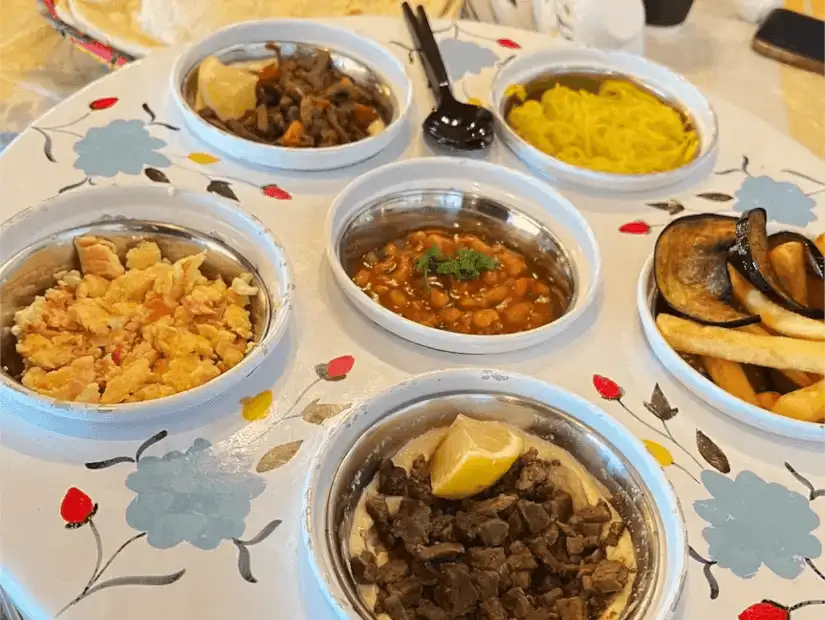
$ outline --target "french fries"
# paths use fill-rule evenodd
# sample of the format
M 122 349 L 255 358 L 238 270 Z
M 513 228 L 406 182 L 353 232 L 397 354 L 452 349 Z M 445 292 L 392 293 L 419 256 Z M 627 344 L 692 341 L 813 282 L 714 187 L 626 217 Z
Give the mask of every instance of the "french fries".
M 704 357 L 703 362 L 706 370 L 713 381 L 720 387 L 731 394 L 749 403 L 757 406 L 761 406 L 756 393 L 750 383 L 741 364 L 731 361 L 710 357 Z
M 818 236 L 814 241 L 814 243 L 821 253 L 825 254 L 825 233 Z
M 660 332 L 673 349 L 681 353 L 688 353 L 771 368 L 797 370 L 819 374 L 825 374 L 825 343 L 777 336 L 763 336 L 725 328 L 700 325 L 691 321 L 663 313 L 656 318 L 656 323 Z
M 757 394 L 757 400 L 760 407 L 770 410 L 776 402 L 781 396 L 778 392 L 769 391 L 771 392 L 764 392 Z
M 798 387 L 807 387 L 815 383 L 822 378 L 821 376 L 813 375 L 800 371 L 788 369 L 776 370 Z M 756 324 L 742 327 L 738 329 L 754 334 L 768 336 L 772 334 L 761 325 Z
M 728 268 L 734 296 L 738 302 L 750 312 L 759 315 L 766 326 L 783 335 L 811 340 L 825 340 L 825 321 L 820 321 L 802 316 L 783 308 L 769 299 L 754 287 L 732 266 L 728 264 Z M 802 273 L 804 276 L 804 265 Z
M 808 300 L 808 280 L 805 265 L 805 246 L 800 242 L 790 242 L 778 246 L 770 251 L 770 261 L 782 285 L 796 302 L 806 305 Z
M 825 379 L 814 385 L 785 394 L 776 401 L 770 409 L 773 412 L 788 417 L 809 422 L 825 422 Z

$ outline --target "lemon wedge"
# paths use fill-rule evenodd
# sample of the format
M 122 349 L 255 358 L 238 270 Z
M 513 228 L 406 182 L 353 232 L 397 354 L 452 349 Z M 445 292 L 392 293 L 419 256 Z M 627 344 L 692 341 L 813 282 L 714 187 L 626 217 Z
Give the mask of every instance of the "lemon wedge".
M 251 73 L 247 69 L 225 65 L 214 56 L 210 56 L 202 61 L 198 70 L 198 96 L 203 98 L 203 103 L 214 111 L 222 121 L 236 120 L 243 116 L 246 111 L 256 108 L 256 92 L 257 76 Z
M 515 433 L 502 423 L 489 421 L 479 421 L 459 414 L 452 424 L 446 436 L 433 455 L 430 468 L 432 488 L 434 495 L 448 499 L 460 499 L 472 496 L 490 487 L 502 477 L 521 454 L 523 443 L 521 436 Z

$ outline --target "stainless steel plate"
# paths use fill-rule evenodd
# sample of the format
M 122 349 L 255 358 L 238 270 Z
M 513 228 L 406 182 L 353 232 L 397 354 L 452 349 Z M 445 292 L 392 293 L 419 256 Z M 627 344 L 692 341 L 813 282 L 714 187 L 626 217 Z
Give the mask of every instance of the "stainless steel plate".
M 578 292 L 574 266 L 569 254 L 552 232 L 539 222 L 506 204 L 474 193 L 446 190 L 411 190 L 387 195 L 368 204 L 358 211 L 343 228 L 335 246 L 338 260 L 350 277 L 356 273 L 362 256 L 367 252 L 381 248 L 384 244 L 415 230 L 430 227 L 460 230 L 498 241 L 523 255 L 544 269 L 554 285 L 562 291 L 566 303 L 565 312 L 574 305 Z
M 678 112 L 682 117 L 688 127 L 695 128 L 696 124 L 694 119 L 683 103 L 671 97 L 653 85 L 631 76 L 608 70 L 595 70 L 591 68 L 578 69 L 571 67 L 561 72 L 557 72 L 539 75 L 524 84 L 528 99 L 539 99 L 543 92 L 559 84 L 575 90 L 582 90 L 596 94 L 604 81 L 613 80 L 632 84 L 643 91 L 653 96 Z M 502 99 L 499 103 L 499 108 L 502 115 L 505 119 L 513 106 L 521 102 L 515 96 L 509 96 Z M 697 154 L 702 151 L 701 135 L 699 135 L 700 143 Z
M 250 309 L 254 342 L 259 344 L 269 330 L 273 317 L 266 285 L 250 262 L 218 239 L 184 227 L 142 220 L 123 219 L 68 229 L 41 241 L 12 257 L 0 267 L 0 357 L 2 361 L 2 374 L 18 382 L 24 369 L 22 359 L 15 349 L 16 339 L 11 332 L 15 312 L 26 307 L 56 283 L 55 273 L 80 268 L 73 241 L 77 237 L 90 234 L 102 237 L 116 244 L 120 260 L 125 260 L 126 251 L 143 239 L 157 242 L 163 256 L 173 262 L 182 258 L 207 250 L 206 259 L 201 267 L 202 274 L 210 278 L 223 277 L 227 283 L 245 271 L 253 275 L 253 284 L 262 291 L 252 299 Z M 16 387 L 25 392 L 30 391 L 18 383 Z
M 240 43 L 224 49 L 212 55 L 223 63 L 229 65 L 254 61 L 268 61 L 277 62 L 279 55 L 284 58 L 311 54 L 319 50 L 323 50 L 329 53 L 334 67 L 347 76 L 360 86 L 374 90 L 379 96 L 382 108 L 382 117 L 387 125 L 399 118 L 401 108 L 392 91 L 371 68 L 355 59 L 330 48 L 298 42 L 283 41 L 275 42 Z M 197 91 L 198 65 L 189 72 L 181 86 L 185 102 L 194 113 L 198 113 L 195 107 L 195 99 Z M 236 137 L 235 135 L 216 126 L 220 131 Z
M 681 576 L 667 576 L 669 561 L 665 532 L 684 528 L 677 508 L 674 514 L 651 487 L 631 461 L 616 445 L 627 440 L 620 432 L 611 438 L 582 421 L 582 411 L 575 415 L 531 398 L 508 392 L 507 375 L 490 374 L 486 377 L 492 382 L 501 381 L 501 385 L 487 390 L 451 389 L 448 377 L 438 393 L 427 393 L 401 403 L 391 411 L 368 410 L 363 414 L 375 421 L 352 439 L 352 445 L 330 445 L 328 451 L 345 455 L 330 479 L 316 480 L 323 488 L 317 492 L 325 498 L 325 555 L 329 555 L 332 572 L 327 578 L 335 581 L 360 617 L 371 620 L 375 615 L 363 604 L 350 569 L 347 542 L 355 507 L 362 492 L 374 477 L 382 460 L 391 457 L 409 440 L 431 429 L 449 425 L 460 412 L 478 419 L 504 421 L 549 441 L 571 453 L 612 496 L 611 503 L 627 524 L 634 546 L 637 569 L 628 605 L 620 619 L 663 618 L 659 615 L 648 615 L 652 609 L 660 607 L 663 595 L 678 597 L 678 592 L 665 595 L 666 582 L 671 581 L 681 584 Z M 363 426 L 364 422 L 350 420 L 348 424 Z

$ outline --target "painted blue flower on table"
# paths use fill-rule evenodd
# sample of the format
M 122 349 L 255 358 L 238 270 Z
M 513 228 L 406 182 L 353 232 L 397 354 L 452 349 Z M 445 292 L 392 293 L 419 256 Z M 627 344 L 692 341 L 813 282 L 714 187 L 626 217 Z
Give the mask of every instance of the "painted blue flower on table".
M 742 213 L 754 208 L 761 207 L 767 211 L 769 220 L 803 227 L 816 220 L 816 215 L 812 212 L 816 202 L 814 198 L 804 193 L 796 184 L 785 181 L 778 181 L 768 176 L 747 176 L 735 194 L 737 201 L 734 207 L 735 211 Z
M 104 126 L 90 128 L 84 137 L 75 143 L 74 149 L 78 156 L 73 167 L 83 171 L 88 177 L 113 177 L 120 173 L 136 175 L 142 172 L 145 166 L 166 167 L 170 165 L 170 160 L 158 151 L 167 144 L 164 140 L 152 136 L 147 129 L 145 121 L 139 120 L 120 120 L 115 120 Z
M 701 475 L 703 484 L 712 495 L 712 499 L 696 501 L 693 506 L 697 514 L 711 525 L 702 531 L 712 560 L 742 578 L 752 578 L 763 564 L 778 576 L 790 580 L 799 576 L 804 569 L 806 558 L 818 558 L 822 553 L 822 545 L 812 533 L 819 527 L 820 519 L 810 506 L 808 498 L 777 483 L 766 482 L 752 472 L 742 471 L 734 480 L 714 471 L 706 470 Z
M 490 49 L 474 42 L 451 37 L 439 40 L 439 46 L 451 80 L 454 84 L 467 74 L 479 74 L 483 69 L 494 66 L 499 59 L 497 55 Z
M 2 152 L 5 148 L 7 146 L 15 139 L 18 134 L 14 132 L 0 132 L 0 152 Z
M 128 506 L 126 513 L 127 523 L 136 530 L 146 532 L 148 544 L 157 548 L 171 548 L 185 541 L 200 549 L 214 549 L 224 540 L 235 540 L 244 533 L 245 521 L 251 510 L 251 501 L 264 491 L 265 483 L 263 478 L 248 471 L 237 471 L 216 456 L 209 441 L 197 438 L 187 452 L 171 451 L 161 457 L 144 457 L 138 461 L 136 471 L 127 477 L 126 486 L 138 494 Z

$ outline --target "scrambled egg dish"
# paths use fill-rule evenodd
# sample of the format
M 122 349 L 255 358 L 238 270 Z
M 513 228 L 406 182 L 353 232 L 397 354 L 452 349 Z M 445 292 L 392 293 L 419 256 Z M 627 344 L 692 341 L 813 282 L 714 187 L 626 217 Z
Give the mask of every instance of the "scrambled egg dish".
M 214 378 L 240 362 L 252 346 L 253 332 L 248 307 L 251 297 L 258 293 L 250 274 L 243 274 L 228 285 L 221 279 L 210 280 L 199 272 L 207 252 L 201 252 L 170 264 L 154 242 L 142 241 L 126 253 L 126 265 L 122 265 L 112 241 L 85 235 L 74 240 L 82 270 L 56 273 L 57 285 L 15 315 L 16 348 L 26 362 L 22 384 L 39 393 L 61 400 L 108 404 L 145 401 L 192 389 Z

